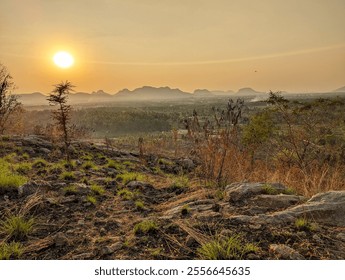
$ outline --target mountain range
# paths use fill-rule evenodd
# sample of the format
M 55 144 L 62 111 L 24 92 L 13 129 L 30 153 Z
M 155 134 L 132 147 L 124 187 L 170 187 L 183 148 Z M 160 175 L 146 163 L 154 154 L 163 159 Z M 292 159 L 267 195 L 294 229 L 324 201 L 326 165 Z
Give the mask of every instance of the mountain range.
M 197 89 L 192 93 L 183 91 L 177 88 L 175 89 L 168 87 L 160 87 L 145 86 L 132 90 L 124 89 L 114 94 L 110 94 L 100 90 L 91 93 L 81 92 L 71 93 L 69 96 L 69 104 L 82 104 L 118 102 L 141 101 L 148 101 L 152 100 L 156 101 L 183 100 L 199 98 L 212 98 L 222 96 L 227 97 L 257 97 L 263 96 L 266 92 L 260 92 L 248 87 L 242 88 L 235 92 L 231 90 L 227 91 L 223 91 L 217 90 L 211 91 L 207 89 Z M 47 95 L 35 91 L 34 93 L 16 94 L 23 105 L 29 106 L 38 105 L 48 105 Z M 345 85 L 344 87 L 334 90 L 333 93 L 345 93 Z

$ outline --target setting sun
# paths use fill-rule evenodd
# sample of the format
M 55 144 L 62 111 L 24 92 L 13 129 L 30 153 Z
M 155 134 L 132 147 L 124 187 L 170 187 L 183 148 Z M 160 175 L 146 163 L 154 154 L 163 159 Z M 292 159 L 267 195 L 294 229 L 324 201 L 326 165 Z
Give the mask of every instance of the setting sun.
M 70 53 L 63 51 L 59 51 L 54 55 L 53 60 L 56 65 L 61 68 L 67 68 L 71 67 L 74 63 L 74 59 L 72 55 Z

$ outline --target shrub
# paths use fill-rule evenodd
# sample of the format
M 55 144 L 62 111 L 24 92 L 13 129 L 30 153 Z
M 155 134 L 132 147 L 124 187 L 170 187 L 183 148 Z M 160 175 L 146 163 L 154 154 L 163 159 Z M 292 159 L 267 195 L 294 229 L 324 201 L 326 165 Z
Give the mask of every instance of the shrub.
M 1 223 L 1 231 L 9 236 L 9 238 L 12 238 L 16 240 L 20 240 L 25 238 L 26 237 L 32 232 L 34 223 L 34 219 L 32 218 L 27 220 L 23 217 L 19 215 L 15 215 L 8 217 L 6 220 Z
M 150 220 L 145 220 L 139 223 L 134 226 L 134 233 L 137 234 L 142 234 L 153 233 L 157 231 L 158 230 L 158 226 L 154 221 Z
M 241 259 L 245 258 L 246 254 L 258 251 L 258 247 L 251 243 L 243 243 L 239 237 L 240 236 L 231 236 L 233 237 L 221 238 L 217 238 L 214 240 L 204 244 L 197 250 L 198 254 L 201 259 L 208 260 L 218 260 Z
M 0 260 L 19 259 L 23 253 L 23 249 L 21 243 L 16 242 L 12 242 L 10 243 L 2 243 L 0 246 Z
M 105 191 L 103 187 L 96 184 L 92 184 L 90 188 L 92 192 L 96 195 L 103 195 Z

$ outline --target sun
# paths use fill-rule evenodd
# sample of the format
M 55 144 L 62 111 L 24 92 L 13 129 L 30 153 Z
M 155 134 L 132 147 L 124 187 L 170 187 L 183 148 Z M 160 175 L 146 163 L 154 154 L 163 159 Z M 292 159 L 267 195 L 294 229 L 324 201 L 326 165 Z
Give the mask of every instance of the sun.
M 72 55 L 69 53 L 65 51 L 59 51 L 53 56 L 53 60 L 56 65 L 61 68 L 67 68 L 71 67 L 74 63 L 74 59 Z

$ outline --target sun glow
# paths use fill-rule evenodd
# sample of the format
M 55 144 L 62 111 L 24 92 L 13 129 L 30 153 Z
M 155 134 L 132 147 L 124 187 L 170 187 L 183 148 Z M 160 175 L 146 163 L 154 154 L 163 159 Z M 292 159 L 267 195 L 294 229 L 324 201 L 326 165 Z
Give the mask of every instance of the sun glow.
M 59 51 L 53 56 L 53 60 L 56 65 L 61 68 L 67 68 L 71 67 L 74 63 L 74 59 L 72 55 L 70 53 L 63 51 Z

